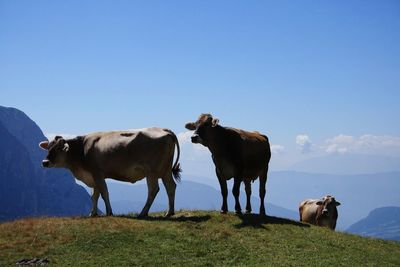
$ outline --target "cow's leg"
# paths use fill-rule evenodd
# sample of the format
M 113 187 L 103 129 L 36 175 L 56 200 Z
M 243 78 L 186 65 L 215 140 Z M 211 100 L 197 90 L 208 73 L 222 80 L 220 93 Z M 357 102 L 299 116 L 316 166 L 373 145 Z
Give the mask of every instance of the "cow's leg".
M 139 215 L 139 217 L 143 217 L 147 216 L 150 208 L 159 190 L 158 178 L 156 177 L 147 177 L 148 195 L 146 203 L 141 212 Z
M 97 188 L 105 204 L 106 208 L 106 215 L 109 216 L 113 215 L 111 206 L 109 198 L 109 193 L 107 187 L 107 185 L 104 178 L 97 178 L 99 179 L 95 179 L 95 185 Z
M 227 186 L 226 178 L 225 180 L 219 173 L 217 169 L 216 170 L 216 175 L 217 175 L 221 190 L 222 200 L 221 214 L 222 213 L 224 214 L 228 212 L 227 197 L 228 193 Z
M 232 191 L 233 194 L 235 199 L 235 213 L 238 214 L 242 214 L 241 209 L 239 198 L 240 193 L 240 189 L 241 179 L 237 178 L 234 178 L 234 183 Z
M 165 216 L 168 217 L 174 215 L 174 204 L 175 196 L 176 184 L 174 180 L 173 181 L 172 173 L 169 174 L 165 177 L 167 178 L 162 178 L 163 183 L 168 195 L 169 205 L 169 209 Z
M 331 225 L 331 229 L 334 230 L 335 230 L 336 226 L 336 220 L 333 220 L 332 224 Z
M 265 212 L 264 200 L 266 192 L 266 186 L 267 178 L 268 166 L 267 168 L 259 177 L 260 184 L 259 187 L 260 205 L 260 210 L 259 214 L 262 216 L 265 216 L 266 213 Z
M 98 200 L 100 195 L 99 191 L 95 186 L 92 191 L 92 197 L 91 195 L 92 203 L 92 209 L 89 215 L 89 216 L 94 217 L 98 215 L 97 211 L 98 209 Z
M 299 215 L 300 219 L 299 217 L 300 222 L 304 221 L 302 219 L 302 208 L 303 208 L 302 204 L 299 208 Z
M 244 181 L 247 201 L 246 202 L 246 214 L 250 214 L 252 210 L 251 205 L 251 182 L 250 180 L 246 180 Z

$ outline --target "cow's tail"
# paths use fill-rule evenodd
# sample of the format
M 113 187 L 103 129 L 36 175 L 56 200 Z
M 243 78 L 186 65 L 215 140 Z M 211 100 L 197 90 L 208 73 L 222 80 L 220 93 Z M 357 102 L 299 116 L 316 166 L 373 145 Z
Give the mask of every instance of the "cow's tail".
M 172 173 L 174 178 L 176 182 L 180 182 L 181 180 L 181 174 L 182 170 L 180 166 L 179 160 L 180 154 L 180 148 L 178 139 L 174 132 L 168 129 L 165 129 L 166 131 L 170 133 L 174 140 L 175 144 L 177 148 L 177 157 L 173 166 L 172 167 Z

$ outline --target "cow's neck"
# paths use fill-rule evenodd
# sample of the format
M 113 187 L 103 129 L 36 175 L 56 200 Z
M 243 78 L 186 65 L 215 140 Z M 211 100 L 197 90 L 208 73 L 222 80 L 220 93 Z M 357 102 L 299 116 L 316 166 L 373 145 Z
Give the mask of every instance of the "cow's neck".
M 225 140 L 223 140 L 224 136 L 222 132 L 227 131 L 221 126 L 218 125 L 212 128 L 211 128 L 209 134 L 208 132 L 207 141 L 207 146 L 212 154 L 216 155 L 220 154 L 224 152 L 225 148 L 224 149 Z
M 84 159 L 83 138 L 82 136 L 75 137 L 77 138 L 67 140 L 68 146 L 69 144 L 69 149 L 67 159 L 67 166 L 73 173 L 83 168 L 82 164 L 83 164 Z

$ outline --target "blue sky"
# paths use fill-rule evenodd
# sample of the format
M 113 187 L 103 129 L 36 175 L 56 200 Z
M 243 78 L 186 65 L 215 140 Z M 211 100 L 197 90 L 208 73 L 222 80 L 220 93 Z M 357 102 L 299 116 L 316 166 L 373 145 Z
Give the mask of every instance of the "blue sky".
M 17 107 L 27 113 L 47 133 L 62 133 L 79 134 L 93 131 L 157 126 L 168 127 L 184 136 L 186 122 L 195 120 L 200 113 L 209 112 L 220 118 L 221 124 L 266 133 L 277 147 L 277 159 L 291 163 L 311 157 L 323 156 L 333 151 L 340 154 L 355 153 L 378 154 L 400 156 L 400 10 L 400 1 L 99 1 L 0 1 L 0 105 Z M 385 142 L 386 148 L 377 147 Z

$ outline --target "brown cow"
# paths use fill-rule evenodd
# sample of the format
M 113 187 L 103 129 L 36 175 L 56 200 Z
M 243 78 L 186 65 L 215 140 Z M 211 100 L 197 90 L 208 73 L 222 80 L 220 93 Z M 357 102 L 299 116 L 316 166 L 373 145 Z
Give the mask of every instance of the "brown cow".
M 259 177 L 260 181 L 259 193 L 261 202 L 260 207 L 260 214 L 265 215 L 264 199 L 266 191 L 266 186 L 268 167 L 271 155 L 268 137 L 257 132 L 250 132 L 238 129 L 227 127 L 223 127 L 218 124 L 219 120 L 215 118 L 210 114 L 202 114 L 196 122 L 186 123 L 185 128 L 195 131 L 191 138 L 192 142 L 202 144 L 210 150 L 216 169 L 216 174 L 220 184 L 223 201 L 222 203 L 221 212 L 225 214 L 228 210 L 227 201 L 227 180 L 234 178 L 234 185 L 232 191 L 235 198 L 235 209 L 236 213 L 241 214 L 241 207 L 239 201 L 240 183 L 244 181 L 247 200 L 246 209 L 246 213 L 251 213 L 251 205 L 250 201 L 251 193 L 251 182 L 255 180 Z
M 179 144 L 176 136 L 171 130 L 154 127 L 136 130 L 105 132 L 94 133 L 66 140 L 57 135 L 54 140 L 41 142 L 39 146 L 48 151 L 48 156 L 42 161 L 43 167 L 49 167 L 68 168 L 78 180 L 80 180 L 93 189 L 92 200 L 92 210 L 89 216 L 96 216 L 98 199 L 100 194 L 105 202 L 107 215 L 112 215 L 112 211 L 105 179 L 109 178 L 132 183 L 147 177 L 148 197 L 146 203 L 139 216 L 146 216 L 159 190 L 158 178 L 161 178 L 168 194 L 169 202 L 169 209 L 166 216 L 174 215 L 174 204 L 176 184 L 174 180 L 179 181 L 181 169 L 178 162 L 180 153 Z M 175 145 L 177 146 L 177 159 L 172 167 Z
M 329 195 L 324 197 L 320 200 L 316 199 L 309 199 L 305 200 L 301 203 L 299 207 L 300 221 L 305 222 L 319 226 L 329 227 L 330 229 L 335 230 L 338 216 L 337 206 L 341 205 L 340 202 L 336 201 L 334 197 Z

